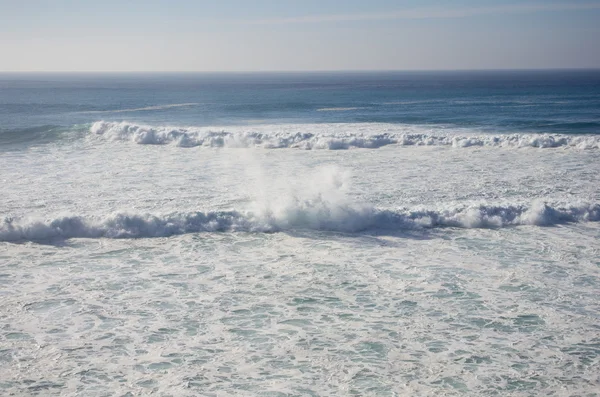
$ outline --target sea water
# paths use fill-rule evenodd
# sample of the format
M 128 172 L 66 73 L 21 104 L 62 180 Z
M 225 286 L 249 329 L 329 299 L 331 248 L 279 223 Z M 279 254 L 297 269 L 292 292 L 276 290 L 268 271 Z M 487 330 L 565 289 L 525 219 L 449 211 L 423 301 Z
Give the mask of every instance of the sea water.
M 0 74 L 0 395 L 159 396 L 368 396 L 597 396 L 600 391 L 600 71 L 512 72 L 165 74 Z

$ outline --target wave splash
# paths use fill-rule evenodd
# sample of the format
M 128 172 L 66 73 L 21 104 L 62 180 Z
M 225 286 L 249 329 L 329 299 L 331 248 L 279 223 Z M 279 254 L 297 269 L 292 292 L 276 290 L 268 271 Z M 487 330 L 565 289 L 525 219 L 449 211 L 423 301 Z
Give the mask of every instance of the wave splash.
M 165 237 L 189 233 L 212 232 L 248 232 L 267 233 L 298 230 L 314 230 L 351 233 L 366 232 L 391 232 L 442 227 L 473 228 L 499 228 L 508 226 L 529 225 L 547 226 L 575 222 L 600 221 L 600 204 L 581 204 L 565 206 L 552 206 L 542 202 L 534 202 L 531 206 L 517 205 L 497 206 L 485 205 L 456 207 L 441 210 L 431 209 L 414 209 L 384 210 L 365 205 L 355 205 L 339 204 L 318 200 L 297 201 L 292 205 L 260 211 L 226 211 L 175 213 L 164 215 L 116 213 L 104 216 L 89 216 L 67 215 L 44 220 L 36 219 L 5 219 L 0 225 L 0 241 L 8 242 L 27 241 L 43 241 L 76 238 L 140 238 Z
M 482 146 L 489 147 L 514 147 L 597 149 L 600 149 L 600 137 L 591 135 L 507 134 L 494 135 L 490 134 L 430 132 L 419 127 L 377 123 L 353 124 L 281 125 L 244 127 L 229 127 L 229 130 L 206 127 L 177 127 L 140 125 L 124 122 L 97 121 L 89 128 L 93 134 L 115 141 L 130 141 L 140 144 L 153 144 L 157 145 L 172 144 L 183 147 L 246 147 L 318 149 L 340 150 L 354 148 L 376 149 L 387 145 L 412 146 L 449 146 L 459 148 Z

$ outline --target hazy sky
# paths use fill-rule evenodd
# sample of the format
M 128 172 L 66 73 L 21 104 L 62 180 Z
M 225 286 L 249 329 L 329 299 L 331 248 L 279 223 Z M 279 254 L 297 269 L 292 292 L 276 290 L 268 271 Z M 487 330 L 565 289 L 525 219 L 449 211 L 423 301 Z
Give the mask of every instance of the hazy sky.
M 426 0 L 172 0 L 88 0 L 0 0 L 0 71 L 238 71 L 293 70 L 382 70 L 541 68 L 600 68 L 600 1 L 580 1 Z

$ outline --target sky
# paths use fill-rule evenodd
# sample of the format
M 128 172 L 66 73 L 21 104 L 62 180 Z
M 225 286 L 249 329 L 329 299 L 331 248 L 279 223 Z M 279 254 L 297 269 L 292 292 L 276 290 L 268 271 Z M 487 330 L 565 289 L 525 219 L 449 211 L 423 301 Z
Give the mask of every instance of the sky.
M 600 68 L 600 0 L 543 1 L 465 0 L 177 0 L 79 0 L 0 0 L 0 71 L 160 71 L 248 71 L 409 70 Z

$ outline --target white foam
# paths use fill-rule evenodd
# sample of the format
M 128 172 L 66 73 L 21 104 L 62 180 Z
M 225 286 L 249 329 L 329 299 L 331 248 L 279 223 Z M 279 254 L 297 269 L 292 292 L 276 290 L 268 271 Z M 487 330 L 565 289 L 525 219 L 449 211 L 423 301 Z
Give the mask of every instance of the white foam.
M 476 146 L 521 148 L 525 147 L 542 148 L 587 149 L 600 149 L 600 136 L 589 135 L 531 134 L 484 134 L 461 130 L 432 129 L 420 126 L 375 123 L 305 124 L 264 125 L 220 127 L 187 127 L 153 126 L 121 122 L 97 121 L 89 129 L 94 135 L 116 141 L 129 141 L 141 144 L 154 144 L 158 145 L 171 144 L 184 147 L 262 147 L 271 149 L 279 148 L 322 149 L 336 150 L 355 148 L 378 148 L 388 145 L 411 146 L 450 146 L 456 148 L 463 148 Z
M 317 111 L 322 112 L 336 112 L 351 111 L 355 110 L 366 109 L 363 107 L 331 107 L 327 108 L 323 108 L 317 109 Z
M 553 206 L 543 202 L 534 202 L 530 205 L 490 205 L 462 206 L 444 209 L 431 209 L 423 208 L 390 210 L 378 209 L 371 206 L 337 201 L 326 197 L 318 196 L 311 199 L 297 199 L 251 211 L 224 211 L 177 213 L 162 215 L 116 213 L 103 216 L 66 215 L 42 219 L 29 218 L 23 219 L 5 219 L 0 225 L 0 241 L 35 241 L 76 238 L 127 238 L 162 237 L 189 233 L 208 232 L 274 232 L 296 230 L 320 230 L 353 233 L 367 231 L 396 231 L 443 227 L 474 228 L 497 228 L 509 226 L 528 225 L 546 226 L 574 222 L 600 221 L 600 204 L 581 203 L 564 206 Z
M 180 103 L 176 104 L 170 104 L 150 106 L 137 108 L 118 109 L 112 110 L 108 110 L 88 111 L 76 112 L 82 114 L 92 114 L 115 113 L 122 113 L 143 111 L 162 110 L 180 107 L 190 107 L 200 105 L 200 103 Z

